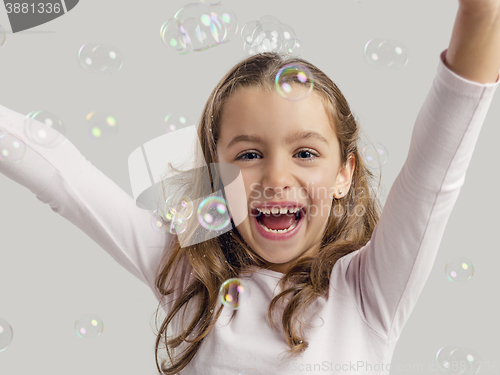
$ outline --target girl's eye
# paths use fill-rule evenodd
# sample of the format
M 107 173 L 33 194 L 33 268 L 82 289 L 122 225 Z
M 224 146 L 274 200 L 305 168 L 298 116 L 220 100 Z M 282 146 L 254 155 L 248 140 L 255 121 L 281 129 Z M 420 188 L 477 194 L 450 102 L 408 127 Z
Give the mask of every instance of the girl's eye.
M 307 160 L 311 161 L 315 159 L 318 155 L 314 153 L 313 153 L 307 149 L 302 149 L 304 150 L 299 150 L 296 155 L 301 153 L 305 153 L 310 154 L 314 156 L 314 158 L 304 158 Z M 245 153 L 236 158 L 236 160 L 241 160 L 250 161 L 254 159 L 248 159 L 244 158 L 245 156 L 250 155 L 259 155 L 255 152 L 248 152 L 246 153 Z

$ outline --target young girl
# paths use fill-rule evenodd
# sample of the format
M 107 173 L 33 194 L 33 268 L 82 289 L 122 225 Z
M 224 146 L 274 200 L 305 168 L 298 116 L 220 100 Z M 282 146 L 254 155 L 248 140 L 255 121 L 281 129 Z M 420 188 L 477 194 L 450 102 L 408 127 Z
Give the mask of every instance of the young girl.
M 285 59 L 271 52 L 252 56 L 233 67 L 214 89 L 204 109 L 198 132 L 205 163 L 231 163 L 239 168 L 244 180 L 248 217 L 234 229 L 212 239 L 181 248 L 177 235 L 157 233 L 150 228 L 150 212 L 137 207 L 133 199 L 90 164 L 67 139 L 56 148 L 44 148 L 23 136 L 24 116 L 0 105 L 0 125 L 5 137 L 14 136 L 26 143 L 26 154 L 19 163 L 0 162 L 0 172 L 31 190 L 38 199 L 82 229 L 125 268 L 151 287 L 167 315 L 156 338 L 156 359 L 158 370 L 163 373 L 235 375 L 252 368 L 263 374 L 324 373 L 390 374 L 390 362 L 397 342 L 433 266 L 443 232 L 461 188 L 482 125 L 499 82 L 500 54 L 500 0 L 461 0 L 449 49 L 441 52 L 436 78 L 415 122 L 408 157 L 389 194 L 382 214 L 375 197 L 370 192 L 371 175 L 358 150 L 359 128 L 342 93 L 322 71 L 303 59 Z M 297 62 L 310 69 L 315 83 L 313 92 L 300 102 L 288 102 L 273 91 L 275 76 L 284 65 Z M 250 291 L 246 305 L 235 311 L 219 303 L 219 287 L 230 278 L 244 279 Z M 294 218 L 282 224 L 254 210 L 263 206 L 300 208 L 298 224 L 287 234 L 274 235 L 261 226 L 290 225 Z M 164 347 L 169 357 L 157 363 Z M 220 187 L 220 181 L 212 177 L 213 187 Z M 317 195 L 322 187 L 331 194 Z

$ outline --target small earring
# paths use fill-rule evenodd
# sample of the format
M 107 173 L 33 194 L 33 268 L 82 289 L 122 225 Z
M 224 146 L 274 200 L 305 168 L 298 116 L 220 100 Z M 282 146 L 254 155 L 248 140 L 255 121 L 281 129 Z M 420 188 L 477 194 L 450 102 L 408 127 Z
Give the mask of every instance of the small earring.
M 342 194 L 342 190 L 339 190 L 339 194 Z

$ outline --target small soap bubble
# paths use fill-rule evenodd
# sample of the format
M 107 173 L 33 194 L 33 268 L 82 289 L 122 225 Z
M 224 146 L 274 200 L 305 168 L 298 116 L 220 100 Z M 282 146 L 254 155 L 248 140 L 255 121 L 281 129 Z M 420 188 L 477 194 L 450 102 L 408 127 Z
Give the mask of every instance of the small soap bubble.
M 79 338 L 84 338 L 88 339 L 97 337 L 103 332 L 104 326 L 102 321 L 98 315 L 90 313 L 89 314 L 85 314 L 78 318 L 75 323 L 75 329 L 76 333 Z
M 179 23 L 173 18 L 171 18 L 162 25 L 160 29 L 160 35 L 163 42 L 166 46 L 175 50 L 180 54 L 186 54 L 191 50 L 191 46 L 187 36 L 185 33 L 181 32 Z
M 170 195 L 165 201 L 163 211 L 165 214 L 165 218 L 167 221 L 171 221 L 177 212 L 177 210 L 176 206 L 174 202 L 174 195 Z
M 449 346 L 444 346 L 437 351 L 436 358 L 439 373 L 454 375 L 474 375 L 480 372 L 482 360 L 477 354 L 476 352 L 468 348 L 464 348 Z
M 165 217 L 168 221 L 172 220 L 175 215 L 178 219 L 182 219 L 186 220 L 190 218 L 194 211 L 194 205 L 190 197 L 184 194 L 182 194 L 179 199 L 176 195 L 169 196 L 165 201 L 163 210 L 165 213 Z
M 211 35 L 215 41 L 217 45 L 225 43 L 228 33 L 227 34 L 226 24 L 222 18 L 222 16 L 213 11 L 212 12 L 210 7 L 210 12 L 207 19 L 202 16 L 202 22 L 205 26 L 206 23 L 210 27 Z
M 368 167 L 374 169 L 379 169 L 387 163 L 388 157 L 388 152 L 384 145 L 380 143 L 370 143 L 363 148 L 361 153 L 364 160 Z
M 178 234 L 183 233 L 186 229 L 188 220 L 181 217 L 177 217 L 177 213 L 176 215 L 174 215 L 170 224 L 170 233 L 173 234 Z
M 172 113 L 168 113 L 164 119 L 165 128 L 167 133 L 183 128 L 185 128 L 191 125 L 191 121 L 185 116 L 181 114 L 170 112 Z
M 11 343 L 13 338 L 13 330 L 8 321 L 2 318 L 0 318 L 0 352 L 4 351 Z
M 446 264 L 445 269 L 446 276 L 449 281 L 465 281 L 470 279 L 474 274 L 474 268 L 472 262 L 468 259 L 464 257 L 458 257 L 451 260 Z
M 237 278 L 233 278 L 225 281 L 222 285 L 219 291 L 219 296 L 222 304 L 231 309 L 235 310 L 243 307 L 246 303 L 249 297 L 250 291 L 247 285 L 243 280 Z
M 263 23 L 260 23 L 254 31 L 253 36 L 253 42 L 251 46 L 255 47 L 259 46 L 264 52 L 279 52 L 284 44 L 284 33 L 280 26 L 272 22 L 267 22 Z
M 116 118 L 111 115 L 107 113 L 92 111 L 86 116 L 86 120 L 88 124 L 88 134 L 90 138 L 94 140 L 99 139 L 110 139 L 115 138 L 118 132 L 118 126 Z
M 161 209 L 157 209 L 152 212 L 150 220 L 150 223 L 153 229 L 157 232 L 162 233 L 166 233 L 167 231 L 170 226 L 165 219 L 165 215 Z
M 251 368 L 252 369 L 246 369 L 240 372 L 238 375 L 258 375 L 262 373 L 259 370 Z
M 215 4 L 210 4 L 209 8 L 211 12 L 215 13 L 220 16 L 225 25 L 226 34 L 219 43 L 220 44 L 226 43 L 237 33 L 239 26 L 237 18 L 235 13 L 231 9 L 224 5 L 219 2 Z
M 186 39 L 190 45 L 190 49 L 194 51 L 203 51 L 207 49 L 218 45 L 212 35 L 212 22 L 210 16 L 210 11 L 207 5 L 196 3 L 191 3 L 180 8 L 174 16 L 174 19 L 183 27 L 178 29 L 185 35 Z
M 249 47 L 253 45 L 254 41 L 254 33 L 257 28 L 260 24 L 260 22 L 255 20 L 247 22 L 242 28 L 241 33 L 242 42 Z
M 311 92 L 314 86 L 314 82 L 313 77 L 309 69 L 302 65 L 294 63 L 286 65 L 280 69 L 275 78 L 275 86 L 279 95 L 288 100 L 297 101 L 306 98 Z
M 33 111 L 26 115 L 24 122 L 24 132 L 29 140 L 39 145 L 50 148 L 55 147 L 63 143 L 66 139 L 66 127 L 63 121 L 59 117 L 48 111 L 40 110 L 42 111 Z
M 81 67 L 83 67 L 86 71 L 94 73 L 100 73 L 113 74 L 119 71 L 123 64 L 123 56 L 115 47 L 108 45 L 93 43 L 85 43 L 80 48 L 78 54 L 78 61 Z
M 286 53 L 292 57 L 296 57 L 300 56 L 303 52 L 303 48 L 302 43 L 301 41 L 295 38 L 293 38 L 288 41 L 285 44 Z
M 379 68 L 400 69 L 407 65 L 410 56 L 408 48 L 401 43 L 400 42 L 380 39 L 372 39 L 365 44 L 364 55 L 365 59 L 371 67 Z
M 1 25 L 0 26 L 0 48 L 4 46 L 6 42 L 6 37 L 7 37 L 5 28 Z
M 222 229 L 228 226 L 230 222 L 231 218 L 228 210 L 226 202 L 223 198 L 216 196 L 211 196 L 206 198 L 199 204 L 197 212 L 199 222 L 205 229 L 213 231 L 217 231 Z
M 0 161 L 16 162 L 21 160 L 25 156 L 26 150 L 26 145 L 21 140 L 10 134 L 2 134 L 0 137 Z

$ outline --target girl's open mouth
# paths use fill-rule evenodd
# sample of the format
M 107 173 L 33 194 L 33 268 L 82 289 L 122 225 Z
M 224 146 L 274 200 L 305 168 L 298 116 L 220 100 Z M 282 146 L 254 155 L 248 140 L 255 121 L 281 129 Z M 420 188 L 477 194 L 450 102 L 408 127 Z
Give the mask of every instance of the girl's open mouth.
M 292 214 L 290 213 L 279 215 L 266 215 L 254 209 L 252 213 L 254 223 L 258 232 L 262 237 L 273 240 L 286 240 L 297 234 L 302 225 L 303 219 L 305 215 L 305 207 L 293 214 L 295 220 L 292 222 L 291 218 Z M 272 229 L 267 227 L 265 223 L 266 223 L 270 226 L 283 229 Z

